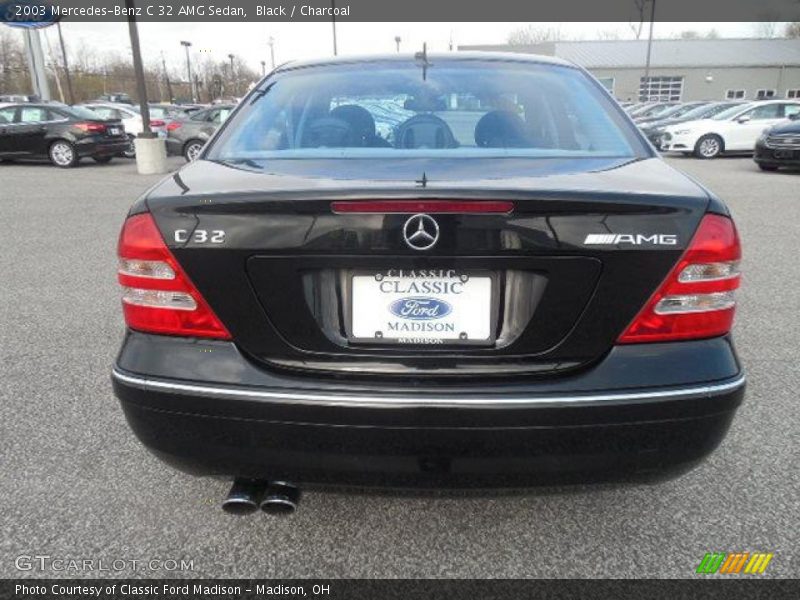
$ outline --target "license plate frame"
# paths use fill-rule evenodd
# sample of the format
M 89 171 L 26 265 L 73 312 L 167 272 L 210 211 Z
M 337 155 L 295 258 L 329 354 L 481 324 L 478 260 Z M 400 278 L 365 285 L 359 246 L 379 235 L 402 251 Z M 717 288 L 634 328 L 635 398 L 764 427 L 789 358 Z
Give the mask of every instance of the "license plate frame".
M 440 271 L 452 273 L 459 281 L 464 275 L 470 280 L 488 279 L 488 298 L 484 299 L 485 306 L 479 307 L 489 313 L 484 319 L 489 334 L 484 338 L 464 339 L 457 337 L 451 338 L 413 335 L 393 337 L 389 336 L 381 337 L 358 335 L 355 329 L 355 291 L 354 286 L 358 277 L 366 277 L 375 279 L 377 274 L 390 278 L 390 273 L 415 271 L 415 269 L 404 268 L 402 269 L 360 269 L 351 271 L 347 274 L 345 296 L 342 300 L 346 312 L 345 319 L 346 331 L 348 343 L 356 345 L 379 346 L 425 348 L 435 349 L 461 347 L 480 347 L 493 346 L 496 341 L 496 334 L 500 292 L 500 282 L 498 272 L 480 269 L 422 269 L 422 271 Z M 437 298 L 442 294 L 425 294 L 404 293 L 395 295 L 404 298 L 418 296 Z M 439 277 L 430 278 L 421 277 L 417 278 L 398 278 L 409 281 L 415 279 L 419 281 L 431 280 L 438 281 L 449 278 Z M 395 298 L 387 298 L 391 305 Z

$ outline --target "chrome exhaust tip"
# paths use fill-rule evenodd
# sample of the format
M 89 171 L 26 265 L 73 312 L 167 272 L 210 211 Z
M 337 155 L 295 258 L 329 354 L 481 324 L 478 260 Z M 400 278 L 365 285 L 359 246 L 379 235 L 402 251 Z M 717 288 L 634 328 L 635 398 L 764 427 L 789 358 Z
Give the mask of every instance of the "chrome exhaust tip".
M 260 505 L 261 510 L 266 513 L 276 515 L 288 515 L 293 513 L 297 508 L 300 498 L 300 490 L 295 486 L 287 482 L 270 482 Z
M 257 510 L 261 502 L 266 486 L 265 482 L 257 480 L 236 478 L 229 492 L 222 504 L 222 509 L 229 514 L 240 515 L 251 514 Z

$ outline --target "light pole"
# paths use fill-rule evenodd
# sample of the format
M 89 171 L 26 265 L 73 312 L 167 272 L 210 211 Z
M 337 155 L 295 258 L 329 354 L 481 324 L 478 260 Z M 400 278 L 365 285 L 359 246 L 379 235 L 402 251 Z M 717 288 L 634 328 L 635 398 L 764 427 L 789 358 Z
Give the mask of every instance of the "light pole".
M 62 33 L 60 20 L 56 22 L 62 56 L 65 75 L 68 91 L 70 102 L 70 104 L 74 104 L 75 100 L 69 67 L 65 45 Z
M 399 53 L 400 51 L 400 47 L 401 41 L 402 41 L 400 36 L 395 36 L 394 40 L 396 44 L 396 52 Z
M 275 63 L 274 44 L 274 39 L 271 35 L 268 41 L 269 47 L 270 45 L 271 61 L 271 66 L 274 71 L 275 67 Z
M 264 77 L 266 72 L 266 61 L 262 60 L 260 62 L 262 70 L 262 77 Z
M 188 41 L 180 41 L 180 45 L 184 46 L 186 55 L 187 75 L 190 87 L 190 93 L 192 97 L 192 101 L 196 103 L 196 91 L 194 85 L 194 80 L 192 76 L 189 48 L 192 46 L 192 43 Z
M 645 75 L 645 83 L 647 94 L 646 100 L 650 100 L 650 76 L 651 54 L 653 35 L 654 20 L 656 5 L 656 0 L 652 0 L 649 31 L 647 47 Z
M 335 0 L 331 0 L 331 4 L 332 12 L 331 11 L 332 19 L 333 45 L 333 50 L 334 56 L 338 56 L 337 43 L 336 21 L 335 16 Z

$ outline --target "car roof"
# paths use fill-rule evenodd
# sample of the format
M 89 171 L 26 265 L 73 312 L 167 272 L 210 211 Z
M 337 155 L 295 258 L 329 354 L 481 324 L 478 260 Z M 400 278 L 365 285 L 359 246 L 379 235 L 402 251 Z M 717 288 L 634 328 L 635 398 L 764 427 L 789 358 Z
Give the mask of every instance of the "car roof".
M 427 60 L 434 65 L 438 62 L 456 63 L 461 62 L 466 63 L 479 60 L 490 61 L 556 65 L 576 68 L 575 64 L 569 61 L 551 56 L 524 53 L 494 52 L 465 51 L 456 53 L 427 53 Z M 277 67 L 276 72 L 308 67 L 341 65 L 384 62 L 413 63 L 416 59 L 414 54 L 402 53 L 382 54 L 330 57 L 287 62 Z

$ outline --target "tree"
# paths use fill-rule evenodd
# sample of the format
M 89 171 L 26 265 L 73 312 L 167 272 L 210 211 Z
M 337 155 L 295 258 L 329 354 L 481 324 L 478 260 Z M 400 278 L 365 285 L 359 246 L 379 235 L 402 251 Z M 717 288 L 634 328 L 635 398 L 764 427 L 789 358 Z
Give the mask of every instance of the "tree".
M 622 39 L 618 31 L 613 29 L 609 29 L 605 30 L 598 31 L 596 35 L 596 39 L 601 40 L 617 40 Z
M 652 0 L 632 0 L 635 8 L 635 20 L 630 22 L 629 21 L 629 26 L 633 32 L 636 40 L 640 39 L 643 29 L 643 25 L 646 19 L 646 11 L 648 6 Z
M 531 25 L 513 30 L 508 36 L 507 40 L 509 45 L 514 46 L 520 46 L 533 45 L 546 42 L 557 41 L 560 37 L 559 30 L 552 28 L 547 28 L 535 27 Z
M 777 22 L 768 22 L 760 22 L 755 25 L 756 35 L 761 38 L 773 38 L 777 36 Z
M 692 39 L 697 39 L 701 37 L 698 32 L 694 30 L 684 30 L 679 33 L 679 38 L 687 40 Z
M 800 22 L 791 22 L 786 25 L 784 35 L 788 38 L 796 39 L 800 39 Z

